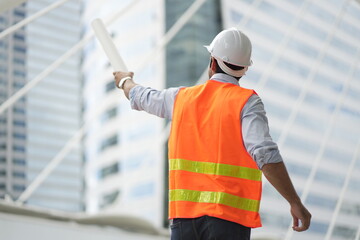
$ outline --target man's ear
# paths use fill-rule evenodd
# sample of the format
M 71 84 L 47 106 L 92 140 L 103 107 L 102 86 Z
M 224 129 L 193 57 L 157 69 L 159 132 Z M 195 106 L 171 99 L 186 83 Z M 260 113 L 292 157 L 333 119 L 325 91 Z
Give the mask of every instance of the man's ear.
M 214 72 L 216 72 L 216 61 L 214 57 L 211 57 L 210 69 Z

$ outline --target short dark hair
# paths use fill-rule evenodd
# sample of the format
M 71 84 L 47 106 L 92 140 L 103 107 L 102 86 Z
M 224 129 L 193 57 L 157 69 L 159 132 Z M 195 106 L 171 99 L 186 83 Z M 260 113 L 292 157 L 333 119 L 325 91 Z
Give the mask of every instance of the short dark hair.
M 224 62 L 224 64 L 230 68 L 230 69 L 238 71 L 239 70 L 243 70 L 244 68 L 243 66 L 239 66 L 231 64 L 230 63 Z M 220 67 L 216 59 L 215 58 L 211 58 L 210 65 L 210 67 L 213 59 L 215 61 L 216 67 L 215 72 L 218 73 L 224 73 L 226 74 Z M 235 78 L 239 79 L 242 77 L 236 77 Z

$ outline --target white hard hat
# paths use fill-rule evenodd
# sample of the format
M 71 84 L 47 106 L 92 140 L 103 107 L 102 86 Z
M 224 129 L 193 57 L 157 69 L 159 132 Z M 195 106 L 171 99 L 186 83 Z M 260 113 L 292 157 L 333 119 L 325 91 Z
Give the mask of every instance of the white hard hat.
M 231 28 L 222 31 L 215 37 L 209 46 L 205 46 L 213 58 L 214 57 L 216 59 L 221 69 L 226 73 L 233 76 L 239 77 L 245 74 L 246 68 L 252 64 L 251 56 L 252 48 L 250 39 L 243 33 L 239 30 L 235 28 Z M 233 70 L 224 64 L 224 62 L 232 64 L 237 66 L 241 66 L 245 67 L 244 69 L 239 71 Z

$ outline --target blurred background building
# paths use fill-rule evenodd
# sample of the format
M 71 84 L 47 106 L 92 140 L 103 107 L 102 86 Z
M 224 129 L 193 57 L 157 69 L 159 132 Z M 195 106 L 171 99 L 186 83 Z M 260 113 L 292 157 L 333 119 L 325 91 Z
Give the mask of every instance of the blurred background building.
M 166 57 L 165 61 L 166 69 L 166 87 L 190 86 L 195 85 L 209 64 L 209 55 L 203 45 L 209 45 L 215 35 L 222 30 L 222 19 L 220 11 L 220 1 L 216 0 L 208 0 L 203 3 L 199 9 L 169 43 L 166 47 Z M 164 22 L 167 32 L 194 2 L 195 1 L 165 0 L 165 13 L 166 17 Z
M 5 195 L 14 199 L 18 198 L 20 194 L 26 187 L 26 150 L 26 138 L 27 134 L 26 127 L 26 101 L 27 97 L 25 96 L 8 109 L 7 111 L 0 115 L 0 198 L 5 198 Z M 24 86 L 26 79 L 26 36 L 24 28 L 0 40 L 0 102 L 2 103 L 10 96 Z M 26 5 L 23 4 L 11 10 L 0 14 L 0 32 L 22 20 L 26 17 Z
M 360 66 L 359 62 L 360 30 L 360 2 L 353 0 L 312 1 L 308 0 L 287 1 L 283 0 L 158 0 L 94 1 L 62 0 L 57 8 L 0 40 L 0 104 L 4 102 L 26 82 L 37 77 L 72 49 L 76 52 L 0 116 L 0 197 L 5 199 L 5 194 L 16 200 L 50 160 L 54 158 L 76 131 L 82 138 L 70 144 L 71 148 L 57 167 L 26 199 L 26 204 L 67 211 L 84 211 L 91 216 L 102 214 L 115 214 L 131 216 L 150 222 L 157 229 L 167 228 L 167 175 L 166 144 L 169 122 L 147 114 L 131 110 L 127 99 L 114 85 L 111 66 L 96 39 L 92 38 L 91 21 L 99 17 L 103 19 L 129 69 L 135 72 L 135 80 L 140 84 L 159 89 L 167 87 L 190 86 L 206 80 L 209 56 L 203 45 L 207 45 L 221 29 L 235 26 L 243 30 L 253 42 L 253 65 L 241 81 L 242 86 L 255 89 L 263 101 L 268 115 L 272 137 L 278 144 L 297 191 L 313 215 L 312 227 L 306 232 L 293 234 L 289 227 L 291 223 L 288 205 L 265 180 L 261 210 L 264 227 L 253 231 L 254 238 L 269 237 L 276 239 L 356 239 L 360 233 Z M 0 22 L 1 31 L 53 4 L 51 0 L 30 0 L 17 7 L 1 13 Z M 82 125 L 84 131 L 77 131 Z
M 1 131 L 0 138 L 1 144 L 0 193 L 2 198 L 7 197 L 16 200 L 26 188 L 43 169 L 51 158 L 55 156 L 79 126 L 81 118 L 81 100 L 80 91 L 81 83 L 80 54 L 78 54 L 58 68 L 27 95 L 21 98 L 1 116 Z M 66 4 L 54 10 L 49 14 L 42 17 L 1 39 L 1 99 L 2 103 L 25 85 L 25 83 L 37 77 L 49 65 L 59 58 L 64 52 L 79 40 L 81 27 L 80 22 L 80 2 L 75 1 Z M 51 175 L 44 184 L 39 187 L 34 195 L 27 200 L 28 204 L 69 211 L 81 211 L 83 207 L 83 200 L 82 191 L 83 187 L 81 146 L 78 146 Z M 29 1 L 17 7 L 1 14 L 1 30 L 5 30 L 50 5 L 54 1 Z
M 127 98 L 115 86 L 112 74 L 113 70 L 96 39 L 92 39 L 89 44 L 85 46 L 83 62 L 84 82 L 84 120 L 89 126 L 84 142 L 84 156 L 86 163 L 85 171 L 86 191 L 86 208 L 88 213 L 97 213 L 101 211 L 128 214 L 145 218 L 158 227 L 162 227 L 164 184 L 164 156 L 163 143 L 159 137 L 163 129 L 164 121 L 142 112 L 131 111 Z M 102 18 L 106 23 L 108 19 L 119 18 L 108 28 L 129 69 L 136 72 L 136 78 L 139 83 L 157 88 L 164 88 L 164 63 L 163 48 L 156 52 L 156 56 L 150 54 L 162 38 L 164 30 L 164 22 L 163 1 L 113 1 L 104 4 L 99 2 L 90 1 L 85 4 L 83 21 L 87 32 L 92 34 L 91 21 L 98 17 Z M 119 16 L 113 15 L 121 11 Z
M 238 26 L 248 34 L 253 44 L 253 58 L 254 64 L 243 81 L 243 85 L 255 89 L 262 99 L 268 114 L 272 136 L 279 146 L 296 188 L 313 215 L 312 225 L 308 232 L 294 235 L 292 239 L 323 239 L 328 230 L 338 201 L 342 200 L 341 208 L 334 227 L 332 239 L 353 239 L 359 226 L 360 164 L 358 160 L 351 176 L 349 167 L 353 158 L 359 158 L 357 154 L 359 146 L 360 124 L 360 70 L 359 66 L 360 12 L 359 2 L 353 1 L 241 1 L 225 0 L 223 4 L 224 27 Z M 290 217 L 286 203 L 270 184 L 265 184 L 261 209 L 264 227 L 254 232 L 270 231 L 279 235 L 289 226 Z M 342 193 L 347 175 L 351 178 L 346 191 L 342 196 Z
M 45 167 L 48 163 L 62 148 L 80 126 L 82 118 L 82 99 L 81 94 L 82 90 L 81 73 L 81 53 L 77 52 L 52 72 L 26 95 L 27 99 L 26 104 L 26 172 L 27 182 L 31 183 Z M 68 1 L 62 5 L 32 22 L 25 27 L 26 45 L 26 72 L 28 81 L 32 80 L 37 77 L 50 65 L 64 54 L 70 48 L 80 40 L 81 34 L 81 1 Z M 83 165 L 81 145 L 78 145 L 66 156 L 62 162 L 38 188 L 28 200 L 28 204 L 67 211 L 80 211 L 84 210 L 83 199 L 83 176 L 82 171 Z M 31 16 L 54 3 L 52 0 L 43 0 L 39 1 L 26 1 L 27 16 Z

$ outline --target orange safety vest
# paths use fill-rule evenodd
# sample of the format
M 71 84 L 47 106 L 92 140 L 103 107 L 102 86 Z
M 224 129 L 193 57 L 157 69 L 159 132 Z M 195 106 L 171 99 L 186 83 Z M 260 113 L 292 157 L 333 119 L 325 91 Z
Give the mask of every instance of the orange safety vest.
M 238 223 L 245 226 L 254 228 L 262 226 L 259 213 L 262 186 L 261 179 L 261 172 L 252 158 L 246 150 L 243 143 L 240 117 L 242 109 L 250 96 L 256 92 L 230 83 L 223 83 L 210 80 L 204 84 L 192 87 L 180 89 L 174 104 L 173 116 L 169 144 L 169 219 L 178 218 L 194 218 L 206 215 L 215 217 Z

